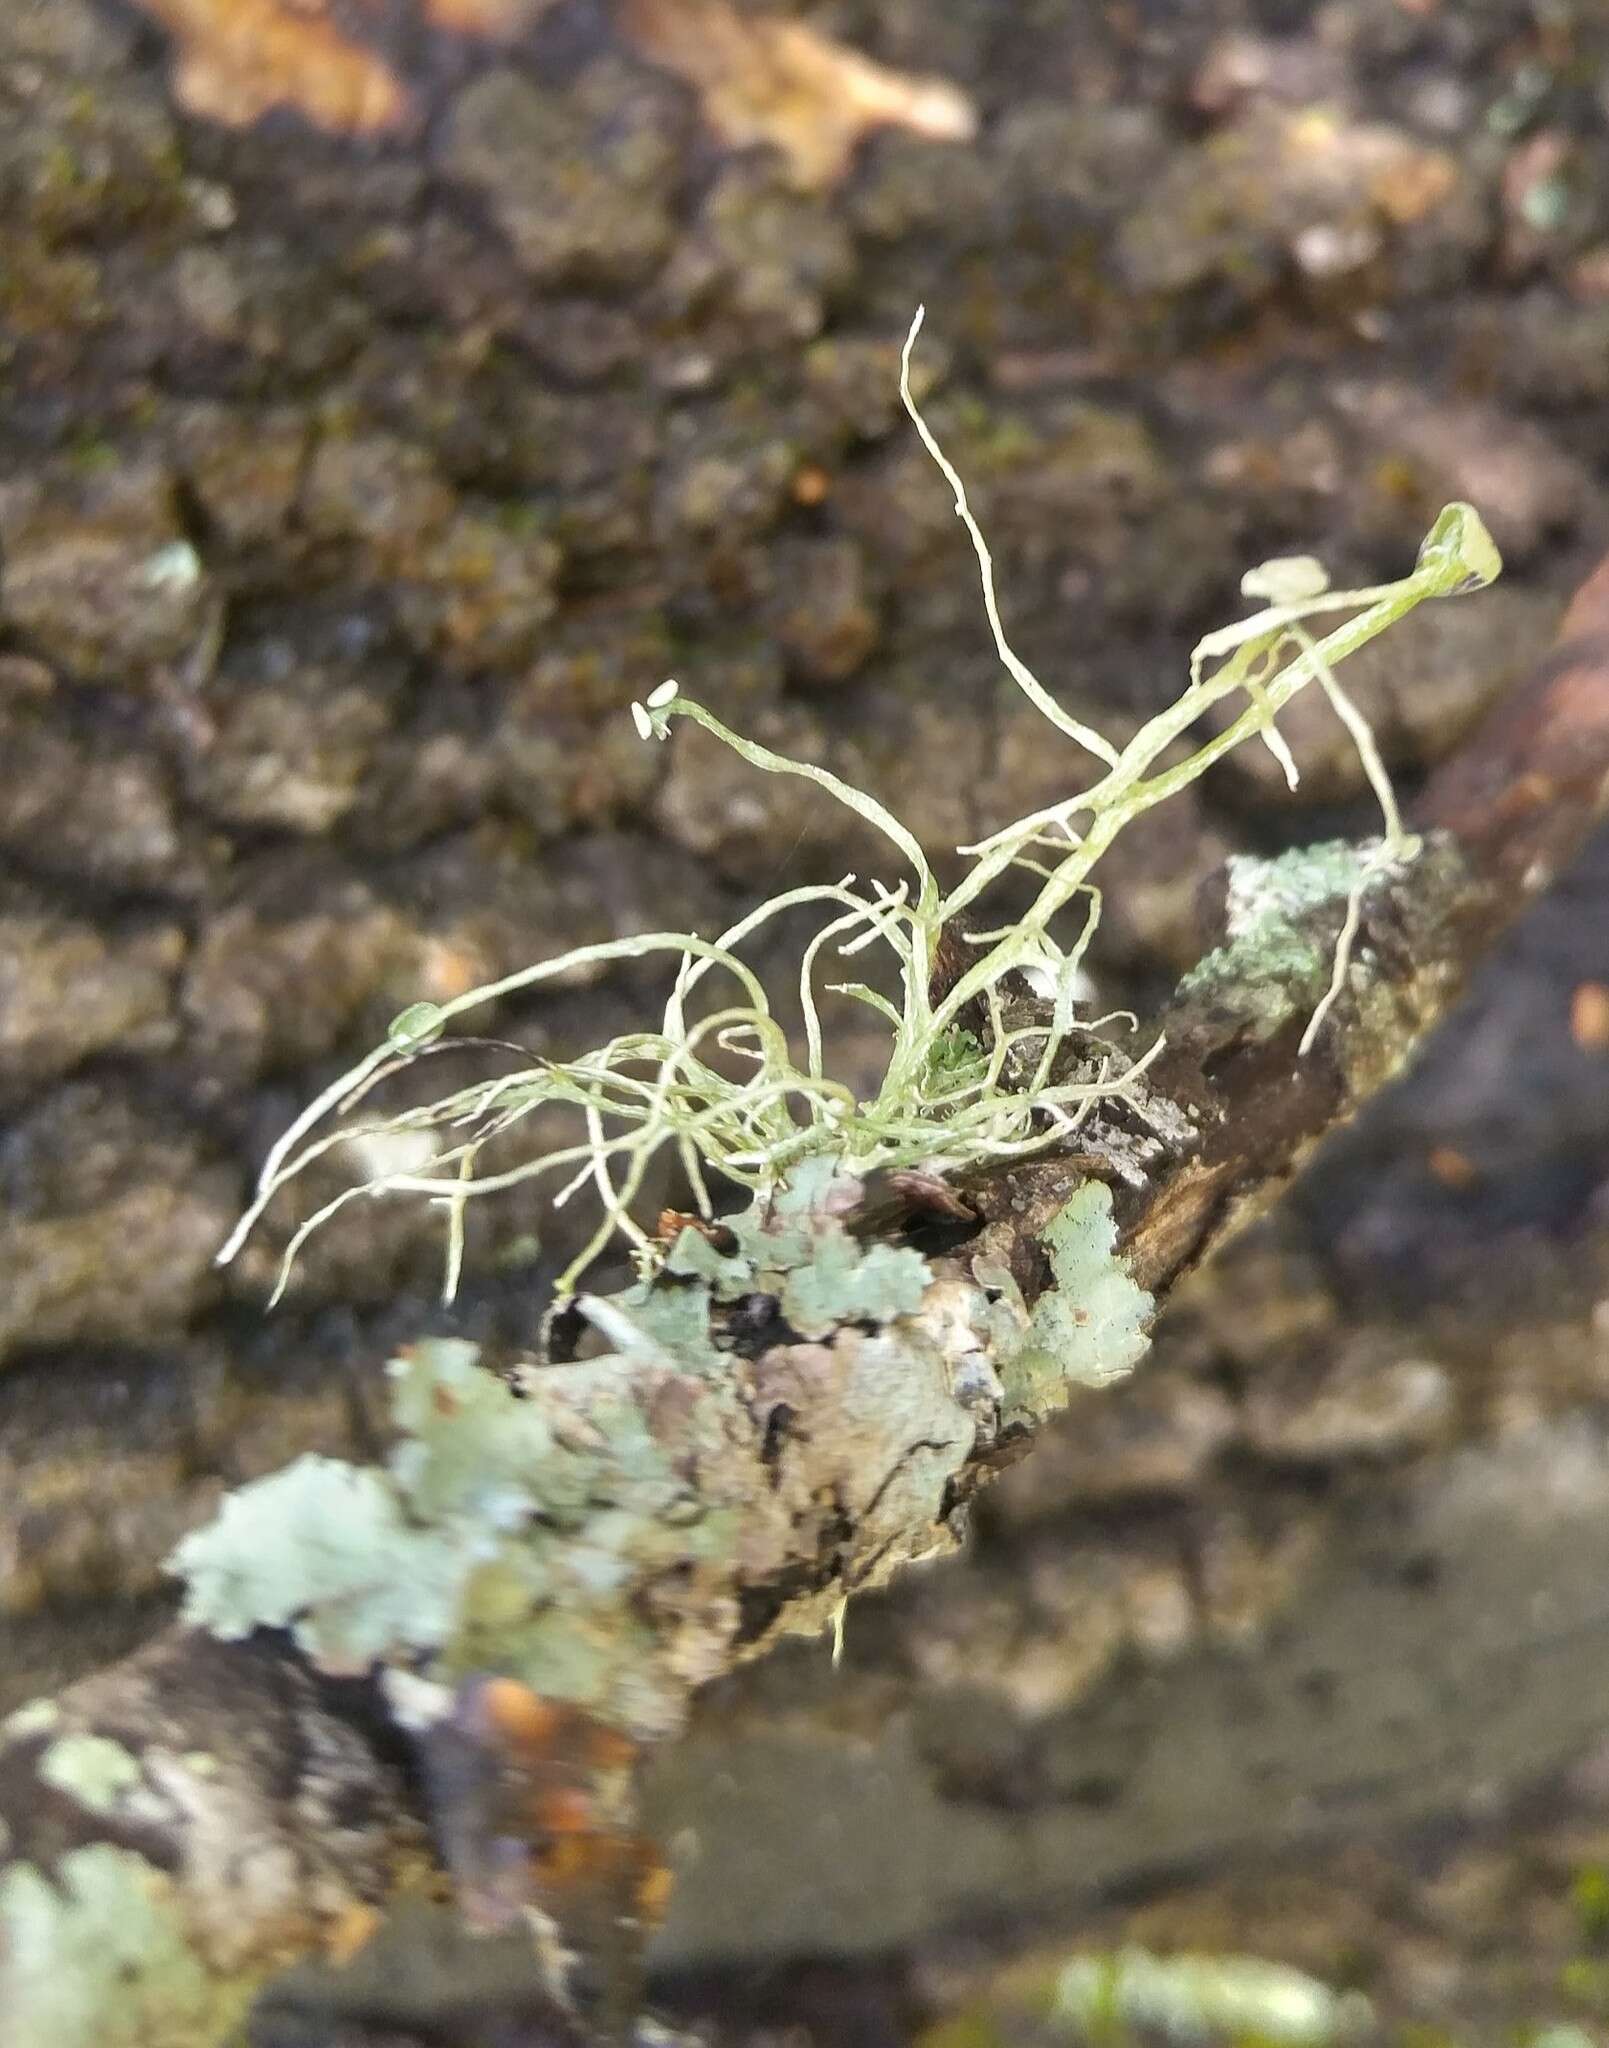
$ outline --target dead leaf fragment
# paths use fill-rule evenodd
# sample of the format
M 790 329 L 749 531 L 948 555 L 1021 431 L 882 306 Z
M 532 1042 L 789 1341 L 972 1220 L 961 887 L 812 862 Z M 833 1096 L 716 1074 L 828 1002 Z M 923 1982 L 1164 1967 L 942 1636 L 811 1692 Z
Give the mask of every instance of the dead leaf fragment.
M 977 133 L 977 114 L 968 96 L 948 79 L 897 72 L 795 20 L 748 17 L 728 0 L 625 0 L 622 19 L 627 34 L 649 60 L 681 75 L 701 96 L 706 120 L 722 140 L 735 147 L 769 143 L 783 152 L 798 187 L 818 190 L 842 178 L 861 139 L 878 126 L 897 126 L 934 140 L 965 142 Z
M 175 96 L 188 112 L 233 127 L 247 127 L 277 107 L 293 108 L 318 127 L 337 134 L 374 135 L 399 126 L 410 110 L 406 87 L 380 55 L 347 39 L 318 4 L 303 0 L 141 0 L 147 12 L 171 32 L 176 42 Z

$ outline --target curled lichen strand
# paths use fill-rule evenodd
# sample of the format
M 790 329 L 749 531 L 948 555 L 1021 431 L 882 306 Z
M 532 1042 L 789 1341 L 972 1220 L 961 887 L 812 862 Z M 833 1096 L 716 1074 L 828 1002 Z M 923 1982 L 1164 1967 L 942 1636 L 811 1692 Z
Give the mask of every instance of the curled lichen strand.
M 1298 769 L 1275 720 L 1310 683 L 1325 693 L 1356 747 L 1382 810 L 1384 863 L 1411 855 L 1377 740 L 1334 674 L 1337 665 L 1423 601 L 1482 586 L 1499 572 L 1499 557 L 1473 507 L 1452 504 L 1437 519 L 1410 574 L 1383 585 L 1334 592 L 1311 556 L 1263 564 L 1242 585 L 1264 608 L 1200 639 L 1180 692 L 1119 747 L 1078 719 L 1013 651 L 998 609 L 991 555 L 960 478 L 923 417 L 909 379 L 920 310 L 902 352 L 901 395 L 917 434 L 944 477 L 974 549 L 995 646 L 1010 679 L 1051 727 L 1096 759 L 1102 771 L 1046 806 L 959 849 L 967 866 L 946 892 L 916 837 L 878 799 L 812 759 L 787 757 L 731 728 L 669 678 L 630 708 L 640 736 L 662 742 L 680 720 L 701 728 L 760 773 L 800 780 L 827 794 L 899 856 L 902 879 L 803 884 L 768 898 L 715 938 L 655 931 L 588 944 L 437 1004 L 415 1003 L 395 1021 L 390 1035 L 309 1105 L 268 1153 L 253 1200 L 219 1257 L 228 1261 L 279 1189 L 354 1134 L 339 1127 L 397 1067 L 440 1047 L 446 1025 L 473 1009 L 616 960 L 655 959 L 675 974 L 661 1017 L 573 1059 L 551 1059 L 373 1119 L 356 1130 L 370 1157 L 408 1159 L 340 1191 L 298 1225 L 283 1255 L 280 1288 L 304 1239 L 358 1196 L 406 1192 L 435 1201 L 447 1220 L 446 1295 L 458 1286 L 469 1199 L 550 1177 L 555 1206 L 586 1185 L 603 1213 L 555 1286 L 563 1298 L 613 1235 L 630 1243 L 645 1273 L 665 1254 L 636 1213 L 654 1159 L 672 1151 L 706 1220 L 713 1175 L 766 1198 L 812 1163 L 829 1177 L 908 1168 L 939 1175 L 1027 1160 L 1063 1146 L 1094 1113 L 1134 1109 L 1144 1070 L 1166 1049 L 1159 1035 L 1129 1058 L 1080 1062 L 1082 963 L 1101 915 L 1100 862 L 1132 821 L 1186 789 L 1236 746 L 1259 739 L 1296 784 Z M 884 955 L 884 989 L 858 977 L 829 984 L 841 997 L 873 1009 L 889 1030 L 881 1077 L 864 1097 L 829 1074 L 816 971 L 871 948 Z M 809 910 L 817 924 L 799 956 L 796 987 L 802 1032 L 790 1038 L 744 949 L 783 916 Z M 1366 873 L 1348 890 L 1327 986 L 1314 991 L 1304 1052 L 1344 990 Z M 576 1119 L 577 1137 L 485 1172 L 480 1155 L 536 1115 L 549 1133 L 554 1110 Z M 965 1021 L 987 1009 L 994 1021 L 1025 980 L 1036 988 L 1045 1014 L 1029 1031 L 991 1030 L 988 1048 Z M 791 1282 L 786 1308 L 801 1329 L 827 1330 L 842 1281 L 814 1291 L 808 1279 Z M 986 930 L 998 885 L 1028 879 L 1011 918 Z M 971 958 L 941 986 L 934 965 L 962 929 Z M 895 1267 L 873 1275 L 859 1265 L 874 1308 L 899 1284 Z M 674 1253 L 717 1286 L 717 1262 L 681 1244 Z M 1280 967 L 1307 979 L 1306 953 Z

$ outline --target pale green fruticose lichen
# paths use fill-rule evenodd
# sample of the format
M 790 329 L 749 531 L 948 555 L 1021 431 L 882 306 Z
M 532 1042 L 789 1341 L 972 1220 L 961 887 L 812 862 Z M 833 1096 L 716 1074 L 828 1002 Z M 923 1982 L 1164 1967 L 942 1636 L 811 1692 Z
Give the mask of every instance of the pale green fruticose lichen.
M 808 780 L 878 833 L 907 869 L 903 879 L 802 886 L 765 901 L 716 939 L 653 932 L 582 947 L 439 1005 L 413 1004 L 387 1038 L 305 1110 L 268 1154 L 253 1201 L 220 1257 L 230 1259 L 280 1188 L 337 1146 L 368 1162 L 365 1177 L 317 1210 L 291 1237 L 280 1284 L 307 1234 L 359 1196 L 414 1193 L 440 1205 L 448 1223 L 447 1293 L 460 1275 L 467 1201 L 540 1177 L 552 1177 L 555 1207 L 583 1188 L 598 1200 L 600 1222 L 557 1284 L 563 1296 L 614 1233 L 634 1246 L 645 1274 L 663 1257 L 633 1209 L 656 1154 L 672 1152 L 705 1215 L 711 1169 L 763 1200 L 812 1159 L 845 1176 L 907 1166 L 938 1174 L 1026 1157 L 1065 1144 L 1098 1103 L 1121 1097 L 1144 1117 L 1142 1076 L 1160 1040 L 1129 1061 L 1107 1057 L 1080 1007 L 1083 960 L 1101 914 L 1098 862 L 1124 828 L 1248 740 L 1266 744 L 1292 778 L 1297 770 L 1275 722 L 1282 707 L 1310 683 L 1325 693 L 1356 743 L 1385 819 L 1381 860 L 1414 857 L 1369 728 L 1336 681 L 1335 666 L 1422 601 L 1480 587 L 1499 572 L 1499 556 L 1473 508 L 1452 504 L 1435 521 L 1408 576 L 1371 588 L 1335 592 L 1310 556 L 1261 566 L 1243 584 L 1262 609 L 1198 642 L 1184 689 L 1120 749 L 1066 709 L 1013 652 L 999 614 L 991 557 L 957 476 L 910 393 L 910 360 L 920 313 L 903 352 L 901 391 L 914 426 L 950 488 L 974 550 L 995 647 L 1011 679 L 1055 731 L 1098 766 L 1066 796 L 960 850 L 968 863 L 955 888 L 942 890 L 915 836 L 875 798 L 811 762 L 791 760 L 739 735 L 668 680 L 632 710 L 643 737 L 664 740 L 677 720 L 699 725 L 761 772 Z M 443 1048 L 445 1027 L 464 1013 L 579 971 L 661 955 L 675 978 L 661 1018 L 574 1059 L 540 1061 L 419 1106 L 318 1133 L 325 1121 L 356 1110 L 388 1075 Z M 888 974 L 829 984 L 888 1025 L 887 1059 L 874 1092 L 862 1098 L 827 1072 L 816 974 L 827 958 L 857 959 L 870 948 L 884 955 Z M 743 950 L 796 908 L 821 920 L 798 961 L 802 1046 L 789 1040 Z M 992 928 L 967 930 L 976 960 L 937 998 L 931 978 L 938 945 L 1027 876 L 1031 901 Z M 558 1108 L 574 1113 L 576 1140 L 498 1165 L 522 1123 Z M 1368 865 L 1354 872 L 1329 992 L 1315 995 L 1307 1043 L 1342 985 Z M 1023 1029 L 1006 1016 L 1022 976 L 1043 994 L 1044 1011 Z M 1215 705 L 1238 706 L 1217 732 L 1192 732 Z M 818 1325 L 823 1309 L 806 1286 L 797 1306 Z M 968 1028 L 985 1011 L 987 1034 Z
M 48 1875 L 23 1862 L 0 1873 L 0 2037 L 8 2048 L 214 2048 L 239 2025 L 257 1982 L 213 1977 L 198 1957 L 169 1879 L 133 1852 L 98 1843 L 66 1853 Z

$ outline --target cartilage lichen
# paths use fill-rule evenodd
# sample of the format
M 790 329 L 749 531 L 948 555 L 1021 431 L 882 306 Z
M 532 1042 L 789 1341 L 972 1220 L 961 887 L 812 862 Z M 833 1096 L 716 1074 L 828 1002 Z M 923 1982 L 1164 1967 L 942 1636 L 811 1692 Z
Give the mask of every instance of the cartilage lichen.
M 943 890 L 913 834 L 874 797 L 814 763 L 792 760 L 734 732 L 674 682 L 659 683 L 632 712 L 643 738 L 664 740 L 678 719 L 700 726 L 758 770 L 812 782 L 878 832 L 908 871 L 898 880 L 803 885 L 769 898 L 715 939 L 660 931 L 583 946 L 440 1004 L 416 1003 L 397 1019 L 389 1036 L 302 1112 L 266 1158 L 254 1199 L 220 1257 L 229 1259 L 278 1190 L 338 1144 L 407 1135 L 435 1146 L 426 1163 L 383 1166 L 325 1203 L 291 1237 L 280 1284 L 305 1237 L 358 1195 L 416 1194 L 441 1206 L 448 1222 L 447 1293 L 460 1274 L 466 1202 L 541 1176 L 556 1184 L 555 1207 L 587 1188 L 600 1208 L 598 1224 L 557 1284 L 564 1296 L 614 1233 L 627 1239 L 648 1271 L 663 1257 L 633 1210 L 652 1160 L 669 1149 L 706 1216 L 711 1173 L 765 1197 L 810 1159 L 845 1175 L 912 1166 L 938 1175 L 1064 1145 L 1097 1104 L 1119 1096 L 1135 1103 L 1158 1040 L 1127 1061 L 1105 1060 L 1078 1008 L 1082 963 L 1101 912 L 1094 870 L 1120 832 L 1247 740 L 1261 740 L 1296 774 L 1275 720 L 1296 692 L 1316 682 L 1352 734 L 1383 809 L 1385 860 L 1412 856 L 1370 729 L 1335 680 L 1335 666 L 1423 600 L 1482 586 L 1498 573 L 1500 559 L 1475 511 L 1454 503 L 1437 518 L 1409 575 L 1384 585 L 1335 592 L 1310 556 L 1264 565 L 1243 582 L 1263 608 L 1199 641 L 1181 694 L 1119 748 L 1066 709 L 1015 654 L 1000 617 L 991 557 L 960 480 L 919 411 L 909 382 L 920 311 L 902 353 L 901 393 L 912 423 L 949 485 L 978 562 L 989 625 L 1008 675 L 1054 730 L 1100 764 L 1100 773 L 1065 797 L 959 850 L 968 864 L 954 888 Z M 659 1021 L 571 1059 L 544 1059 L 421 1106 L 319 1130 L 357 1108 L 388 1075 L 442 1048 L 445 1027 L 471 1010 L 585 968 L 664 955 L 674 979 Z M 862 1098 L 828 1073 L 815 977 L 825 955 L 850 959 L 875 946 L 891 956 L 898 998 L 858 979 L 828 985 L 882 1017 L 890 1035 L 877 1088 Z M 792 1045 L 742 950 L 783 914 L 803 908 L 821 920 L 798 960 L 802 1045 Z M 579 1125 L 574 1141 L 481 1172 L 482 1155 L 537 1113 L 565 1106 Z M 1329 991 L 1315 1000 L 1308 1041 L 1341 987 L 1368 868 L 1356 872 Z M 1033 900 L 993 928 L 969 928 L 998 883 L 1030 876 Z M 962 930 L 977 957 L 944 992 L 934 994 L 933 969 L 941 935 Z M 1023 975 L 1043 994 L 1042 1013 L 1024 1028 L 1009 1015 L 1008 993 Z M 1215 732 L 1186 740 L 1211 707 L 1238 697 L 1243 706 Z M 968 1033 L 968 1020 L 987 1014 L 987 1033 Z M 1313 621 L 1345 615 L 1319 638 Z M 1091 1058 L 1066 1057 L 1081 1042 Z

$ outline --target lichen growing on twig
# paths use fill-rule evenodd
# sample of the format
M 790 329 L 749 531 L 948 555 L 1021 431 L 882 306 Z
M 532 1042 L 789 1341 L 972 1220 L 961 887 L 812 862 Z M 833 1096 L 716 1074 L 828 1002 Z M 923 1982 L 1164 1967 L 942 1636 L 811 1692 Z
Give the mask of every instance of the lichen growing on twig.
M 664 1279 L 576 1305 L 609 1347 L 602 1357 L 520 1369 L 510 1382 L 480 1369 L 472 1344 L 421 1342 L 391 1366 L 397 1440 L 384 1467 L 359 1467 L 312 1455 L 227 1496 L 215 1521 L 184 1539 L 172 1563 L 186 1584 L 185 1621 L 225 1640 L 285 1627 L 319 1668 L 339 1674 L 381 1667 L 449 1685 L 490 1667 L 649 1739 L 677 1726 L 691 1689 L 776 1633 L 820 1630 L 847 1597 L 960 1540 L 965 1469 L 1006 1431 L 1037 1427 L 1081 1384 L 1099 1385 L 1128 1370 L 1143 1349 L 1153 1302 L 1123 1271 L 1105 1186 L 1079 1186 L 1047 1230 L 1053 1281 L 1030 1313 L 1008 1273 L 856 1240 L 843 1222 L 861 1190 L 812 1159 L 777 1197 L 734 1219 L 722 1248 L 688 1227 L 669 1250 Z M 776 1303 L 785 1335 L 750 1358 L 733 1348 L 720 1308 L 747 1299 Z
M 1127 1369 L 1142 1350 L 1152 1302 L 1122 1271 L 1105 1187 L 1080 1187 L 1049 1231 L 1054 1283 L 1030 1315 L 1009 1276 L 855 1240 L 842 1221 L 860 1190 L 812 1159 L 776 1198 L 733 1220 L 727 1250 L 686 1228 L 668 1253 L 665 1279 L 577 1305 L 610 1348 L 602 1357 L 522 1369 L 511 1383 L 480 1369 L 471 1344 L 421 1342 L 392 1366 L 396 1443 L 384 1468 L 309 1456 L 228 1496 L 216 1520 L 183 1541 L 173 1564 L 186 1583 L 185 1620 L 225 1640 L 284 1627 L 322 1670 L 352 1674 L 376 1665 L 447 1685 L 492 1667 L 648 1739 L 677 1725 L 692 1687 L 760 1645 L 756 1602 L 788 1631 L 821 1629 L 844 1598 L 959 1540 L 964 1469 L 1006 1429 L 1034 1426 L 1064 1402 L 1073 1383 L 1099 1384 Z M 745 1358 L 718 1324 L 720 1305 L 748 1298 L 778 1303 L 787 1338 Z
M 665 1149 L 674 1152 L 701 1212 L 714 1213 L 713 1176 L 765 1200 L 807 1159 L 847 1175 L 914 1166 L 939 1175 L 1065 1145 L 1097 1105 L 1121 1097 L 1140 1107 L 1139 1079 L 1162 1046 L 1155 1040 L 1131 1059 L 1116 1057 L 1078 1011 L 1082 963 L 1101 914 L 1097 865 L 1122 830 L 1247 740 L 1258 739 L 1295 775 L 1275 721 L 1296 692 L 1316 682 L 1354 737 L 1382 806 L 1386 833 L 1378 857 L 1357 867 L 1330 988 L 1309 1023 L 1305 1050 L 1343 986 L 1362 895 L 1380 864 L 1414 857 L 1369 729 L 1336 680 L 1335 666 L 1423 600 L 1481 587 L 1499 573 L 1499 556 L 1475 511 L 1455 503 L 1437 518 L 1409 575 L 1384 585 L 1334 592 L 1311 557 L 1262 565 L 1243 584 L 1264 608 L 1198 642 L 1184 690 L 1120 749 L 1067 710 L 1014 653 L 1000 615 L 990 554 L 961 482 L 919 410 L 909 380 L 920 311 L 905 342 L 900 391 L 917 432 L 947 481 L 977 558 L 989 624 L 1006 671 L 1051 727 L 1101 763 L 1102 773 L 1061 799 L 960 850 L 967 864 L 955 888 L 942 889 L 919 843 L 880 801 L 816 764 L 788 759 L 736 733 L 672 681 L 632 709 L 643 736 L 663 741 L 678 720 L 700 726 L 761 772 L 810 780 L 880 834 L 908 870 L 899 880 L 806 885 L 769 898 L 713 941 L 687 933 L 655 932 L 579 948 L 438 1005 L 417 1004 L 397 1018 L 389 1038 L 323 1091 L 269 1152 L 253 1202 L 220 1257 L 231 1258 L 275 1194 L 322 1155 L 351 1139 L 424 1134 L 436 1148 L 427 1164 L 380 1172 L 345 1189 L 300 1226 L 285 1253 L 281 1286 L 305 1237 L 357 1197 L 412 1193 L 441 1205 L 448 1221 L 447 1293 L 458 1284 L 466 1202 L 541 1177 L 556 1182 L 555 1207 L 585 1187 L 597 1198 L 599 1223 L 557 1283 L 564 1297 L 613 1235 L 630 1242 L 647 1272 L 662 1256 L 633 1210 L 651 1162 Z M 448 1025 L 468 1011 L 586 967 L 658 955 L 675 970 L 660 1021 L 571 1059 L 547 1060 L 400 1112 L 320 1130 L 364 1103 L 381 1081 L 440 1046 Z M 828 1071 L 816 977 L 824 956 L 851 959 L 871 947 L 891 956 L 897 998 L 858 978 L 828 985 L 879 1014 L 889 1028 L 888 1054 L 876 1091 L 862 1099 Z M 798 963 L 803 1047 L 792 1045 L 742 950 L 780 915 L 806 907 L 821 918 Z M 480 1173 L 481 1156 L 539 1110 L 567 1106 L 580 1126 L 574 1142 Z M 969 928 L 999 883 L 1031 877 L 1032 901 L 992 928 Z M 976 957 L 946 988 L 934 985 L 941 935 L 961 931 Z M 1041 1013 L 1025 1025 L 1010 1015 L 1009 993 L 1025 976 L 1043 997 Z M 1245 706 L 1215 734 L 1188 738 L 1209 708 L 1238 696 Z M 1339 612 L 1344 620 L 1317 637 L 1310 622 Z

